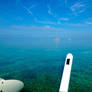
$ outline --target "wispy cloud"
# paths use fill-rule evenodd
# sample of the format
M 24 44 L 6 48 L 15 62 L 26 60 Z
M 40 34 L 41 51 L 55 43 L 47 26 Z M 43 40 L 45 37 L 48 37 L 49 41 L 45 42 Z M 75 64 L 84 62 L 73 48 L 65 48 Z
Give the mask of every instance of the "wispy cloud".
M 76 15 L 77 15 L 84 12 L 85 11 L 85 7 L 86 5 L 84 3 L 80 2 L 73 4 L 70 8 L 72 12 Z
M 57 19 L 57 21 L 56 22 L 52 21 L 41 21 L 36 19 L 35 22 L 38 23 L 43 24 L 54 25 L 58 25 L 62 23 L 60 22 L 68 21 L 69 19 L 70 18 L 65 18 L 64 17 Z
M 32 13 L 32 8 L 33 10 L 36 6 L 37 5 L 33 5 L 29 8 L 28 8 L 24 6 L 24 9 L 33 17 L 34 21 L 37 19 L 33 12 Z
M 87 20 L 86 24 L 92 25 L 92 22 L 88 22 Z
M 69 19 L 70 18 L 63 17 L 61 18 L 59 18 L 57 24 L 61 24 L 61 22 L 68 21 Z
M 52 12 L 52 10 L 50 6 L 49 5 L 47 6 L 48 10 L 48 14 L 54 17 L 56 17 L 56 14 Z
M 9 27 L 12 29 L 20 30 L 24 30 L 28 31 L 26 30 L 33 31 L 63 31 L 68 30 L 68 29 L 60 27 L 54 27 L 49 25 L 41 26 L 32 25 L 30 26 L 26 26 L 22 25 L 24 26 L 20 25 L 13 25 Z M 62 25 L 66 25 L 66 27 L 70 26 L 71 27 L 75 27 L 73 28 L 78 27 L 85 27 L 87 25 L 83 24 L 75 24 L 69 23 L 71 24 L 60 24 Z
M 28 9 L 32 9 L 36 7 L 38 5 L 33 5 Z
M 67 24 L 68 26 L 77 27 L 82 27 L 87 25 L 79 23 L 74 24 L 76 23 L 71 23 Z
M 86 23 L 71 23 L 67 22 L 69 19 L 70 18 L 60 18 L 60 20 L 59 18 L 57 22 L 49 21 L 42 21 L 36 20 L 37 24 L 38 23 L 44 24 L 50 26 L 51 25 L 55 26 L 53 25 L 60 25 L 58 26 L 62 25 L 61 26 L 63 25 L 67 27 L 68 26 L 75 27 L 79 27 L 88 26 L 86 24 L 91 24 L 92 22 L 88 22 L 85 24 Z M 57 28 L 53 28 L 52 26 L 52 30 L 53 30 L 57 29 L 58 30 Z M 64 21 L 66 21 L 65 23 L 61 23 Z M 61 29 L 60 27 L 59 29 Z
M 92 18 L 89 18 L 85 20 L 85 24 L 90 25 L 92 25 Z
M 80 8 L 86 6 L 82 3 L 78 2 L 79 3 L 75 3 L 75 4 L 71 6 L 71 8 L 73 11 L 77 8 Z
M 55 31 L 62 31 L 63 29 L 62 28 L 58 28 L 47 25 L 43 26 L 22 26 L 18 25 L 14 25 L 10 27 L 10 28 L 22 30 L 31 30 L 29 31 L 34 30 L 39 30 L 37 31 L 41 30 L 40 31 L 44 30 Z
M 48 6 L 47 5 L 48 9 L 48 14 L 53 15 L 51 8 Z
M 63 17 L 58 20 L 68 21 L 69 19 L 70 18 L 65 18 Z
M 31 6 L 30 7 L 30 8 L 25 7 L 27 6 L 23 6 L 26 11 L 32 16 L 34 16 L 33 11 L 32 13 L 32 8 L 33 10 L 36 6 L 37 5 L 33 5 Z
M 33 14 L 31 10 L 24 6 L 24 8 L 29 14 L 33 16 Z
M 35 20 L 35 22 L 42 24 L 47 24 L 50 25 L 48 24 L 52 25 L 56 25 L 56 23 L 52 21 L 45 21 Z

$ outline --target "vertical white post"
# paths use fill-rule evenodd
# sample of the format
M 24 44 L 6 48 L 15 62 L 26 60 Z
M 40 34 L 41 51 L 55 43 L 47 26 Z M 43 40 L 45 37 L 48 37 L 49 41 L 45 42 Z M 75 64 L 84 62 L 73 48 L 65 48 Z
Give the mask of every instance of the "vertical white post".
M 59 92 L 68 92 L 69 83 L 71 71 L 72 66 L 73 56 L 70 52 L 66 57 L 65 64 L 64 68 L 61 82 Z

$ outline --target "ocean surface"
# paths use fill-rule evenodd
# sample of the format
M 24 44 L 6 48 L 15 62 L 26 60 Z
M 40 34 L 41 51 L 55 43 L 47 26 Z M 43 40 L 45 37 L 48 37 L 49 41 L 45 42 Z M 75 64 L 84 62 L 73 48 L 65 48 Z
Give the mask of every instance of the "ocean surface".
M 70 83 L 69 88 L 69 92 L 92 92 L 92 38 L 91 36 L 92 32 L 82 32 L 84 31 L 78 32 L 72 32 L 72 34 L 68 32 L 67 31 L 68 36 L 65 36 L 66 33 L 60 32 L 62 33 L 58 36 L 58 40 L 57 41 L 55 36 L 45 37 L 37 37 L 27 36 L 27 33 L 25 37 L 24 34 L 20 35 L 18 35 L 18 32 L 15 36 L 13 33 L 7 34 L 3 34 L 5 33 L 0 34 L 0 77 L 6 79 L 15 79 L 20 80 L 24 82 L 25 86 L 22 92 L 58 92 L 62 75 L 65 59 L 67 53 L 72 53 L 74 57 L 72 70 L 71 75 Z

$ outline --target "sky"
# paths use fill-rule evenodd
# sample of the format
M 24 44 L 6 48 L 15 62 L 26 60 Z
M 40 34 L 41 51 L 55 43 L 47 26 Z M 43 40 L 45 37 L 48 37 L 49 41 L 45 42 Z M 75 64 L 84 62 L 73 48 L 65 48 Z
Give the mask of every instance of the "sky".
M 12 34 L 15 31 L 21 31 L 21 33 L 28 30 L 31 31 L 35 31 L 35 35 L 37 30 L 42 31 L 42 30 L 46 32 L 46 30 L 53 31 L 66 31 L 64 30 L 73 31 L 91 31 L 92 27 L 92 0 L 0 0 L 0 34 L 5 33 L 6 31 L 8 32 L 12 30 L 13 31 Z

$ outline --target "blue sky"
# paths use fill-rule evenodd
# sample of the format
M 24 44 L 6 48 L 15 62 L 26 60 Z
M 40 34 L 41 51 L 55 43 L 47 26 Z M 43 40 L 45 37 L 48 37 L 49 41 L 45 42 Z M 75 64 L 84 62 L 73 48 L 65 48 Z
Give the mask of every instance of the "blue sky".
M 61 30 L 67 30 L 71 31 L 76 30 L 85 30 L 87 31 L 92 29 L 92 0 L 0 0 L 0 30 L 34 30 L 54 30 L 52 31 Z

